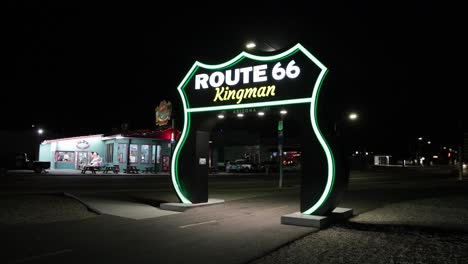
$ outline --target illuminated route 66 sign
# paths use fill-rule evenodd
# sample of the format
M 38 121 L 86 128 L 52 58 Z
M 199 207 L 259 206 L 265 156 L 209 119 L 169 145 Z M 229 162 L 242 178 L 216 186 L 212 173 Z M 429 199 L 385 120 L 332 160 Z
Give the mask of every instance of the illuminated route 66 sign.
M 301 190 L 301 213 L 306 214 L 328 214 L 335 208 L 347 177 L 344 169 L 337 165 L 340 161 L 340 155 L 335 155 L 330 143 L 319 128 L 317 113 L 320 89 L 328 70 L 325 66 L 300 44 L 298 44 L 283 52 L 270 56 L 259 56 L 243 52 L 227 62 L 217 65 L 209 65 L 198 62 L 195 63 L 177 88 L 181 98 L 184 111 L 184 123 L 181 136 L 174 150 L 171 166 L 172 182 L 178 197 L 184 203 L 202 203 L 208 200 L 208 166 L 205 162 L 208 156 L 208 147 L 209 135 L 216 122 L 216 115 L 219 111 L 243 109 L 247 108 L 296 106 L 301 110 L 300 122 L 304 124 L 304 135 L 301 139 L 301 171 L 302 175 Z

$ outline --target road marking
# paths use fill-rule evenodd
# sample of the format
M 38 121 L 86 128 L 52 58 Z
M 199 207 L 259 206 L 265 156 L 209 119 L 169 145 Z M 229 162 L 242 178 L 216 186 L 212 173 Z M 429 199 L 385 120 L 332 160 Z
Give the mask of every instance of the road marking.
M 41 258 L 54 256 L 66 253 L 72 252 L 72 250 L 70 249 L 63 249 L 65 250 L 54 251 L 56 252 L 51 252 L 35 256 L 29 257 L 12 262 L 13 263 L 25 263 L 31 261 L 36 260 Z
M 211 221 L 207 221 L 198 223 L 191 224 L 180 226 L 178 227 L 181 228 L 185 228 L 195 226 L 202 225 L 206 224 L 213 223 L 217 222 L 217 220 L 209 220 Z

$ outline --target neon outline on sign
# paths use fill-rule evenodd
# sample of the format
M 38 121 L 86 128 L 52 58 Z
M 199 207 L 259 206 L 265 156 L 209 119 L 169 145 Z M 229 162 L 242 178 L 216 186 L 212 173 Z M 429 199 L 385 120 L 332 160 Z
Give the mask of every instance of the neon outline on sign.
M 321 207 L 328 198 L 331 193 L 335 178 L 335 164 L 333 155 L 318 126 L 317 117 L 317 105 L 318 95 L 323 81 L 328 71 L 326 67 L 300 44 L 296 44 L 295 46 L 286 51 L 276 55 L 270 56 L 260 56 L 242 52 L 230 61 L 216 65 L 210 65 L 201 63 L 196 61 L 177 88 L 182 100 L 184 111 L 184 123 L 181 137 L 174 150 L 171 165 L 171 178 L 178 197 L 185 204 L 193 204 L 184 194 L 178 179 L 178 161 L 180 152 L 187 138 L 191 122 L 189 113 L 214 111 L 235 109 L 285 105 L 293 104 L 310 103 L 310 118 L 313 130 L 319 142 L 325 153 L 327 162 L 327 180 L 325 188 L 318 201 L 312 207 L 301 213 L 306 214 L 311 214 Z M 244 58 L 260 61 L 269 61 L 278 60 L 292 55 L 300 51 L 319 67 L 321 71 L 314 85 L 311 98 L 303 98 L 256 103 L 226 105 L 220 106 L 191 108 L 188 104 L 187 96 L 184 90 L 187 84 L 199 67 L 212 70 L 226 68 L 239 62 Z

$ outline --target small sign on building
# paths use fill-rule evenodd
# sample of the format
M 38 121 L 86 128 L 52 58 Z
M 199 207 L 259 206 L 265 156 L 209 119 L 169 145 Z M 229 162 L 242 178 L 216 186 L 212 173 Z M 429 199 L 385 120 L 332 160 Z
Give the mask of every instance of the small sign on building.
M 171 118 L 172 107 L 172 103 L 164 100 L 160 102 L 159 106 L 157 106 L 155 110 L 156 118 L 156 125 L 159 126 L 163 126 L 168 124 L 168 122 Z

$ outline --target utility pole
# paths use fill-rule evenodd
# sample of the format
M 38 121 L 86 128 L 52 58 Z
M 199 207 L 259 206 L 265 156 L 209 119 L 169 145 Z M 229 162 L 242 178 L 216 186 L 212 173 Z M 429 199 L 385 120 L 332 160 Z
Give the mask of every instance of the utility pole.
M 463 178 L 463 158 L 462 147 L 460 144 L 458 151 L 458 161 L 459 171 L 459 175 L 458 180 L 460 180 L 460 182 Z
M 460 180 L 460 182 L 463 178 L 463 152 L 464 136 L 463 121 L 461 120 L 459 120 L 459 125 L 461 137 L 461 141 L 459 145 L 458 152 L 458 159 L 459 175 L 458 180 Z
M 281 114 L 281 117 L 279 121 L 278 122 L 278 149 L 279 157 L 278 155 L 279 161 L 279 188 L 282 188 L 283 176 L 283 137 L 284 139 L 283 130 L 283 117 Z

